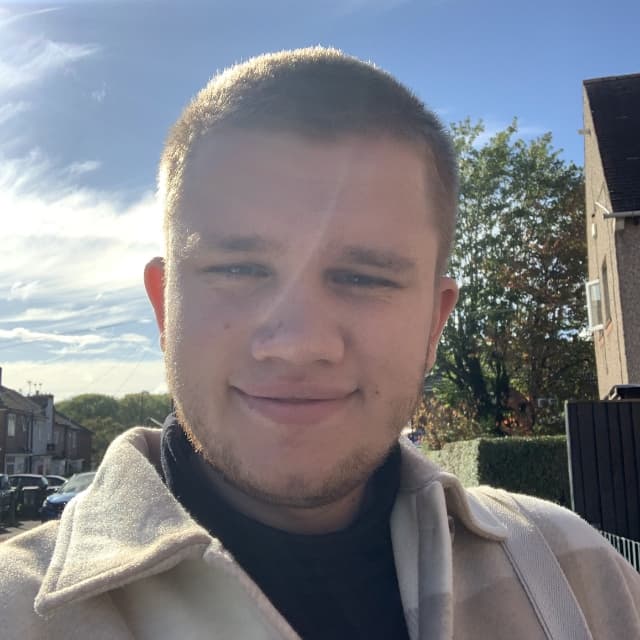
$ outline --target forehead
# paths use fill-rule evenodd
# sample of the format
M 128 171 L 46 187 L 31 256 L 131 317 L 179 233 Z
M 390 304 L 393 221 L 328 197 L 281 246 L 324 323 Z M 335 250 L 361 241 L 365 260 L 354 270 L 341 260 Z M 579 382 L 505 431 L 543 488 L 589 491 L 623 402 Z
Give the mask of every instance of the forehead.
M 248 231 L 262 235 L 279 234 L 280 240 L 293 239 L 321 230 L 334 241 L 343 233 L 366 235 L 370 228 L 394 228 L 399 235 L 414 233 L 418 227 L 434 233 L 434 212 L 430 210 L 429 173 L 425 156 L 416 146 L 387 137 L 350 136 L 327 141 L 310 139 L 294 134 L 239 131 L 227 131 L 208 136 L 197 144 L 184 172 L 178 216 L 173 225 L 173 233 L 184 237 L 194 233 L 206 235 L 244 233 Z

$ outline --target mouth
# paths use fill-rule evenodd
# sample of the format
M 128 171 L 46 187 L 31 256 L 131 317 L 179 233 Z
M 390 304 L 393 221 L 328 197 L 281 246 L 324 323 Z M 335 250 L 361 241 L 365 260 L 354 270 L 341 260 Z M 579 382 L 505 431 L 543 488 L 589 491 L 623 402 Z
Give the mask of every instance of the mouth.
M 267 395 L 248 393 L 235 387 L 231 388 L 240 403 L 253 414 L 258 414 L 279 425 L 309 425 L 324 422 L 346 408 L 352 402 L 356 392 L 342 393 L 331 392 L 307 393 L 303 396 Z

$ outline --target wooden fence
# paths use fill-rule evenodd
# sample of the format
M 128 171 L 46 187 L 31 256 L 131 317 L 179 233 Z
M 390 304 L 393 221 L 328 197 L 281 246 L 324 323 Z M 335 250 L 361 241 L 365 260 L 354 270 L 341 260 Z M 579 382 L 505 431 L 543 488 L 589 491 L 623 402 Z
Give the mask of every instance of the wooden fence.
M 591 401 L 567 402 L 565 409 L 572 509 L 599 530 L 634 541 L 640 541 L 640 400 Z

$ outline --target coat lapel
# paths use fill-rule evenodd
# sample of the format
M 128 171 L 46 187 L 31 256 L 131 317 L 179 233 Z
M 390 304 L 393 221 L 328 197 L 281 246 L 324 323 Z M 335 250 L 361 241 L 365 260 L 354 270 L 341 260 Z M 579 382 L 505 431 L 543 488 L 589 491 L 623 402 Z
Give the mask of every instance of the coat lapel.
M 466 492 L 455 477 L 445 473 L 419 453 L 411 443 L 402 439 L 402 473 L 401 486 L 391 518 L 391 529 L 398 580 L 409 633 L 411 640 L 426 638 L 437 640 L 453 638 L 453 572 L 451 523 L 454 517 L 464 526 L 474 533 L 489 540 L 502 541 L 506 535 L 506 530 L 483 505 Z
M 219 543 L 194 522 L 165 486 L 152 460 L 158 460 L 160 430 L 137 428 L 123 434 L 110 447 L 90 488 L 72 501 L 63 513 L 52 559 L 35 602 L 36 611 L 43 614 L 66 603 L 91 597 L 141 578 L 167 570 L 186 558 L 201 556 L 210 545 L 219 547 Z

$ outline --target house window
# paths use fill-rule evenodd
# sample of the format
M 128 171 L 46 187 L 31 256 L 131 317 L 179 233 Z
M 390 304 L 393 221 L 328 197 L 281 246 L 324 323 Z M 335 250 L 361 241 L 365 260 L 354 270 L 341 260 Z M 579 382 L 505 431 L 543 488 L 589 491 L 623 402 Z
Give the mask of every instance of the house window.
M 53 436 L 55 445 L 58 446 L 59 444 L 59 439 L 60 433 L 58 430 L 54 430 Z
M 15 457 L 13 456 L 7 455 L 5 458 L 5 473 L 7 474 L 11 474 L 15 473 Z
M 16 419 L 16 418 L 15 414 L 8 414 L 7 433 L 8 437 L 15 437 Z
M 604 307 L 604 323 L 605 325 L 611 321 L 611 313 L 610 298 L 607 265 L 605 260 L 602 266 L 602 295 Z
M 589 330 L 594 331 L 603 329 L 602 308 L 601 292 L 599 279 L 586 282 L 586 294 Z

